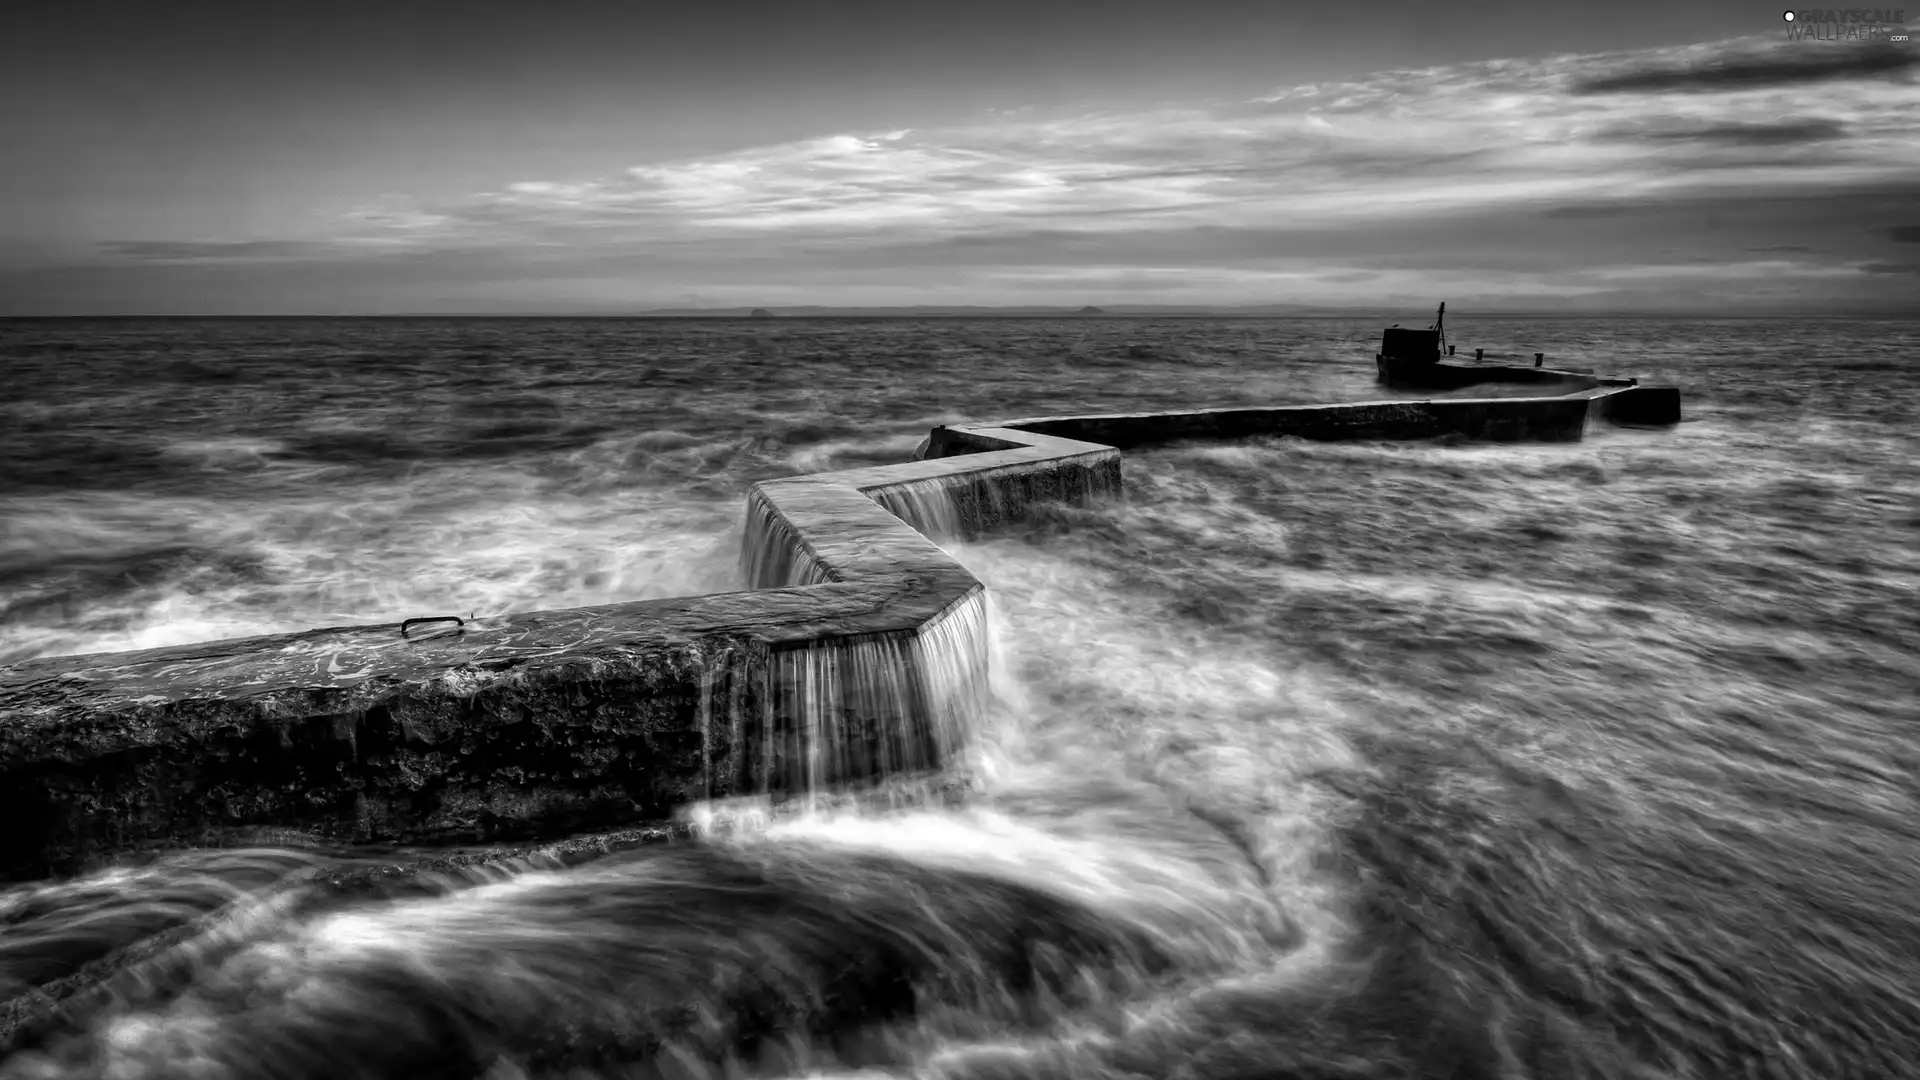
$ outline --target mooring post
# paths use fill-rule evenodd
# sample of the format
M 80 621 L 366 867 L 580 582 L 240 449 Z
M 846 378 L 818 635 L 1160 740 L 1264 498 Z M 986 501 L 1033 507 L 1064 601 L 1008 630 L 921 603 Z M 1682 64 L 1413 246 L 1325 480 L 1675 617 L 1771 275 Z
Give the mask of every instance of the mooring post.
M 1447 356 L 1452 357 L 1455 353 L 1455 346 L 1450 343 L 1447 347 Z
M 1544 353 L 1540 352 L 1536 352 L 1535 357 L 1535 367 L 1537 368 L 1542 366 L 1544 357 Z
M 1479 348 L 1476 348 L 1474 357 L 1476 361 L 1481 361 L 1483 358 L 1483 349 Z

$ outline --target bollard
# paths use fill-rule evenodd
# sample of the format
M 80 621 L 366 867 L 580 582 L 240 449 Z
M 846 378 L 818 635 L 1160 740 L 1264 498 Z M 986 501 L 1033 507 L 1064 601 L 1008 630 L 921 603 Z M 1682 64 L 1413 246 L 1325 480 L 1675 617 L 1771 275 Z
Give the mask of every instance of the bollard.
M 1452 357 L 1455 353 L 1455 346 L 1450 344 L 1447 347 L 1447 356 Z
M 1538 352 L 1535 355 L 1535 367 L 1541 367 L 1543 363 L 1544 353 Z
M 1476 348 L 1474 357 L 1477 362 L 1483 359 L 1483 349 Z

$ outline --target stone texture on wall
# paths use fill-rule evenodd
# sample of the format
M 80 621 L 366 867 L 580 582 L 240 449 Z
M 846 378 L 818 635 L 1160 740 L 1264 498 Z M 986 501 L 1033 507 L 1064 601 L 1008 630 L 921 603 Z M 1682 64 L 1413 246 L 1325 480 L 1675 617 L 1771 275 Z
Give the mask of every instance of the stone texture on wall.
M 1632 380 L 1603 380 L 1590 372 L 1554 368 L 1509 366 L 1486 364 L 1411 363 L 1382 356 L 1376 359 L 1379 382 L 1391 388 L 1446 391 L 1484 384 L 1518 384 L 1536 386 L 1541 394 L 1565 393 L 1592 389 L 1610 382 L 1632 385 Z

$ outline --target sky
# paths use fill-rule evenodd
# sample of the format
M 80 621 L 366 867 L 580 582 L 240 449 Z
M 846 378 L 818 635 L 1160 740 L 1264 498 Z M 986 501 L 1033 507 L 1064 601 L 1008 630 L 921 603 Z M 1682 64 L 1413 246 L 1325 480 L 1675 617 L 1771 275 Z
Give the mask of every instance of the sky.
M 32 0 L 0 29 L 0 314 L 626 314 L 661 308 L 759 306 L 1277 304 L 1634 313 L 1920 314 L 1920 45 L 1850 39 L 1875 13 L 1844 23 L 1786 23 L 1778 0 L 1594 3 L 1155 0 L 838 3 L 639 2 L 110 4 Z

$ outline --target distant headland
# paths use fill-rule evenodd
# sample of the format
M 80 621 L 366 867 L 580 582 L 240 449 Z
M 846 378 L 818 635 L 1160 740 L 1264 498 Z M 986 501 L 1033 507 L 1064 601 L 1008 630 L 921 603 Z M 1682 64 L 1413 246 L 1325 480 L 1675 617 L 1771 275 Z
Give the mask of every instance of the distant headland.
M 1258 318 L 1397 318 L 1414 301 L 1398 304 L 1339 305 L 1278 303 L 1250 305 L 1163 305 L 1141 304 L 1030 306 L 957 305 L 736 307 L 685 307 L 572 313 L 572 317 L 749 319 L 866 318 Z M 1537 306 L 1471 298 L 1475 318 L 1564 319 L 1620 318 L 1671 319 L 1754 318 L 1808 318 L 1810 314 L 1796 310 L 1648 310 Z M 1920 309 L 1896 311 L 1838 309 L 1820 313 L 1821 318 L 1920 318 Z M 546 317 L 570 317 L 561 312 Z
M 1291 304 L 1265 304 L 1239 307 L 1222 305 L 1003 306 L 921 305 L 889 307 L 837 306 L 667 308 L 642 310 L 632 313 L 638 317 L 770 318 L 875 317 L 1018 317 L 1119 316 L 1265 317 L 1282 316 L 1323 317 L 1382 317 L 1401 309 L 1344 307 Z

